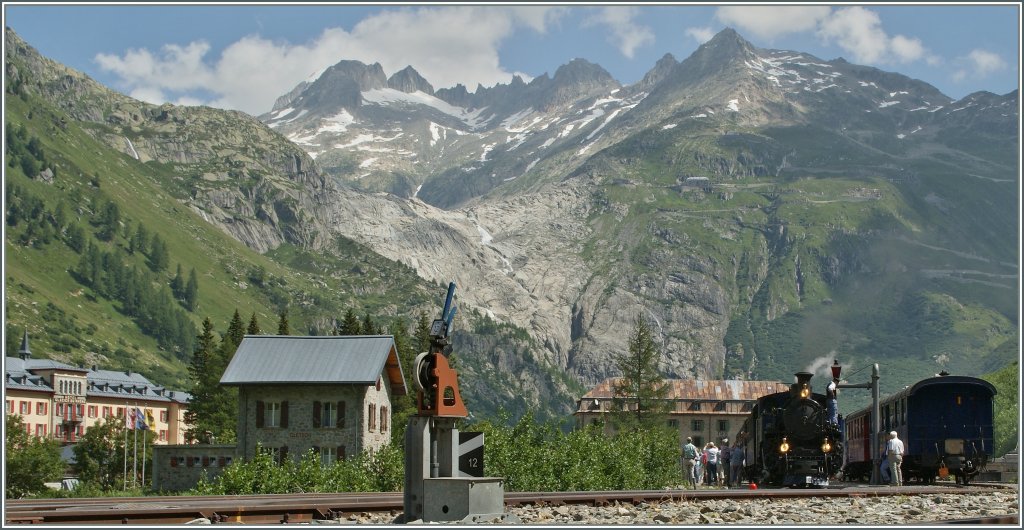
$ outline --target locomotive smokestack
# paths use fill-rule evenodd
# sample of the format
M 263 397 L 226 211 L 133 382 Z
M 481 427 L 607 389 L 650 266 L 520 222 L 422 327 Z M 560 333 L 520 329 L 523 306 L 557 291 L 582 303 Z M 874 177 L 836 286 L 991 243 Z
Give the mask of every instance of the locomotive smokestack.
M 797 381 L 791 387 L 791 393 L 794 397 L 798 396 L 802 398 L 806 398 L 811 394 L 809 382 L 813 375 L 811 372 L 799 372 L 795 374 Z

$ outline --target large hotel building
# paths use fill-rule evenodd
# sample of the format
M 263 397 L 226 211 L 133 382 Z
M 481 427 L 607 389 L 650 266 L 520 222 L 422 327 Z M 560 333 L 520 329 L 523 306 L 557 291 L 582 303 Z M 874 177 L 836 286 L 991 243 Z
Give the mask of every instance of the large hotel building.
M 186 424 L 184 418 L 189 396 L 186 392 L 169 390 L 153 383 L 140 374 L 127 371 L 102 370 L 95 366 L 90 369 L 78 367 L 47 359 L 32 359 L 26 333 L 18 357 L 5 357 L 5 398 L 7 415 L 19 415 L 25 429 L 30 435 L 54 438 L 66 444 L 75 443 L 92 425 L 114 418 L 128 418 L 135 408 L 145 416 L 148 429 L 157 444 L 185 444 Z

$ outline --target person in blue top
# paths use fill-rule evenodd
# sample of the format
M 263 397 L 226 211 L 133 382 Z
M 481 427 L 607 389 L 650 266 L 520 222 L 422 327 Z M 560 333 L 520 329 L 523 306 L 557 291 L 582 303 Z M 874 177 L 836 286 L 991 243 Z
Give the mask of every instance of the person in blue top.
M 829 422 L 834 425 L 838 425 L 838 407 L 837 398 L 839 379 L 835 377 L 829 384 L 826 389 L 827 407 Z

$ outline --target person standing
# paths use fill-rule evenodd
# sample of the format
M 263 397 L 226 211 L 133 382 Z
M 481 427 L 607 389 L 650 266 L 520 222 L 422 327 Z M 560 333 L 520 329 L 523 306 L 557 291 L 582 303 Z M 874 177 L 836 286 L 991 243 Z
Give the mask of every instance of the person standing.
M 698 450 L 692 442 L 692 437 L 687 437 L 686 443 L 683 448 L 683 470 L 685 483 L 696 490 L 697 484 L 696 467 L 698 455 Z
M 719 450 L 713 442 L 708 442 L 705 447 L 704 454 L 706 457 L 706 485 L 711 486 L 718 485 L 718 479 L 717 474 L 719 458 Z
M 735 441 L 730 451 L 730 478 L 734 486 L 740 486 L 742 481 L 742 473 L 744 456 L 744 449 Z
M 730 463 L 731 453 L 728 442 L 729 442 L 728 438 L 723 438 L 719 456 L 719 460 L 720 462 L 718 475 L 719 483 L 724 485 L 727 487 L 731 484 L 730 475 Z
M 829 422 L 834 425 L 838 425 L 838 407 L 837 398 L 839 379 L 835 377 L 829 384 L 826 389 L 827 407 Z
M 891 481 L 891 485 L 896 486 L 903 486 L 901 466 L 903 460 L 904 448 L 903 442 L 899 439 L 896 430 L 889 433 L 890 438 L 886 445 L 886 451 L 889 462 Z

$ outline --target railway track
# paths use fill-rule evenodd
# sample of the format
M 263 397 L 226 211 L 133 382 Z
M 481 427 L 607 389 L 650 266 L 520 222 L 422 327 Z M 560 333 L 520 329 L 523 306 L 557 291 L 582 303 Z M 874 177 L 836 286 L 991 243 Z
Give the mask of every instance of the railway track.
M 372 512 L 390 512 L 396 516 L 403 511 L 403 498 L 400 492 L 388 493 L 332 493 L 222 496 L 196 496 L 15 500 L 7 500 L 5 507 L 5 525 L 24 524 L 181 524 L 200 519 L 218 523 L 273 524 L 284 523 L 306 523 L 314 521 L 343 519 L 351 515 Z M 863 497 L 960 493 L 977 495 L 995 487 L 991 486 L 954 487 L 948 486 L 911 486 L 900 488 L 874 487 L 844 487 L 821 489 L 751 489 L 566 492 L 510 492 L 505 495 L 506 506 L 583 504 L 594 506 L 632 503 L 677 501 L 681 500 L 826 497 Z M 1013 515 L 948 521 L 937 523 L 1019 524 L 1019 516 Z

